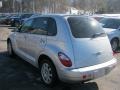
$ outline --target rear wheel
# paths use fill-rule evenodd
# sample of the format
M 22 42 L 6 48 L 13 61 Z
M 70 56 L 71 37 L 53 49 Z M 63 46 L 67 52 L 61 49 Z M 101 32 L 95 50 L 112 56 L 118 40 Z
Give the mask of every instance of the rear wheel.
M 40 64 L 40 70 L 41 78 L 44 84 L 48 86 L 53 86 L 58 79 L 57 75 L 56 70 L 52 62 L 48 59 L 45 59 L 41 61 Z
M 112 50 L 115 51 L 117 50 L 119 46 L 119 42 L 118 39 L 113 39 L 111 42 Z

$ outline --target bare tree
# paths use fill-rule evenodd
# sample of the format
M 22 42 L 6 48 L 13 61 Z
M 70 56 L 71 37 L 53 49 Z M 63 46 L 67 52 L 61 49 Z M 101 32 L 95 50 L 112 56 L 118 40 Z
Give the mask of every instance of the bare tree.
M 3 6 L 4 7 L 0 8 L 0 12 L 33 12 L 48 13 L 62 13 L 66 12 L 68 7 L 74 7 L 80 10 L 89 11 L 87 10 L 94 12 L 104 13 L 111 12 L 111 13 L 114 12 L 120 12 L 120 0 L 0 0 L 3 1 Z

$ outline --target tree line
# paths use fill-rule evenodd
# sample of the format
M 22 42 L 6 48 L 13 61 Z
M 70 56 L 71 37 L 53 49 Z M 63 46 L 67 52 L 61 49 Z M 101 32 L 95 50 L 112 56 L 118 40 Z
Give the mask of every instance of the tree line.
M 79 8 L 84 10 L 88 10 L 93 11 L 97 13 L 120 13 L 120 0 L 73 0 L 73 3 L 74 7 Z
M 97 13 L 119 13 L 120 11 L 120 0 L 1 0 L 0 1 L 4 2 L 3 3 L 3 4 L 1 8 L 0 7 L 0 12 L 8 13 L 25 12 L 30 12 L 28 13 L 32 12 L 47 13 L 63 13 L 67 12 L 68 8 L 73 7 L 79 10 L 90 11 Z

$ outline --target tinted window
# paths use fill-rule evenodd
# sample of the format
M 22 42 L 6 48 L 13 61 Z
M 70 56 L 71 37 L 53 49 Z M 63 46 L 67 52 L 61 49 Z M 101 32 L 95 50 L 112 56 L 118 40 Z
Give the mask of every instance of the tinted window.
M 118 29 L 120 25 L 120 20 L 118 19 L 106 18 L 103 19 L 99 22 L 102 23 L 103 27 L 106 28 Z
M 48 21 L 47 23 L 47 18 L 43 18 L 39 17 L 40 18 L 35 18 L 32 25 L 33 31 L 32 29 L 31 33 L 34 34 L 47 35 L 47 27 Z
M 32 25 L 31 27 L 33 20 L 31 19 L 29 20 L 27 20 L 20 28 L 20 32 L 25 33 L 30 32 L 32 29 Z
M 91 18 L 85 17 L 69 17 L 68 20 L 69 26 L 70 24 L 71 31 L 74 37 L 77 38 L 90 38 L 96 34 L 96 35 L 100 33 L 104 33 L 103 29 L 102 28 L 97 21 Z
M 48 18 L 48 28 L 47 26 L 48 32 L 48 36 L 55 36 L 57 34 L 57 30 L 56 21 L 52 18 Z

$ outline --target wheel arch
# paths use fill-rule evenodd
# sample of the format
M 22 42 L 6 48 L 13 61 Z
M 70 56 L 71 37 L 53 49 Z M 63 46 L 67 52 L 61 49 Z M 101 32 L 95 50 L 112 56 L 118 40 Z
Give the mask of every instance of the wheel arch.
M 120 44 L 120 39 L 117 37 L 113 37 L 115 38 L 112 38 L 110 42 L 111 42 L 115 39 L 118 40 L 118 44 L 120 45 L 119 42 Z
M 49 55 L 41 54 L 38 59 L 38 68 L 42 60 L 46 59 L 49 60 L 54 66 L 56 70 L 56 68 L 55 64 L 51 57 L 47 56 Z
M 40 67 L 40 64 L 42 60 L 46 59 L 50 61 L 54 67 L 56 71 L 57 77 L 59 76 L 58 73 L 57 68 L 55 64 L 55 63 L 50 56 L 43 54 L 41 54 L 38 59 L 38 67 Z
M 44 59 L 48 59 L 49 60 L 53 63 L 50 57 L 44 54 L 43 54 L 39 56 L 38 60 L 38 64 Z

